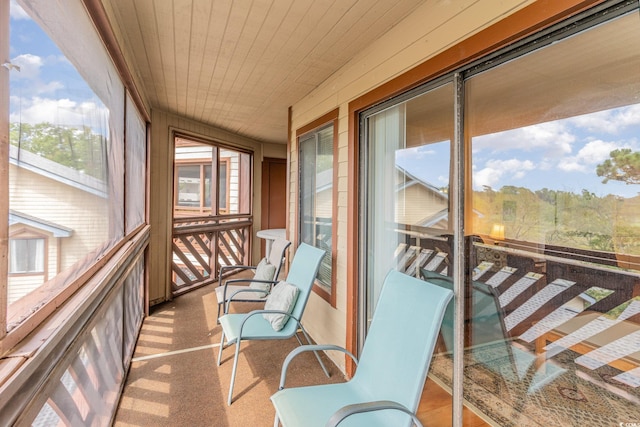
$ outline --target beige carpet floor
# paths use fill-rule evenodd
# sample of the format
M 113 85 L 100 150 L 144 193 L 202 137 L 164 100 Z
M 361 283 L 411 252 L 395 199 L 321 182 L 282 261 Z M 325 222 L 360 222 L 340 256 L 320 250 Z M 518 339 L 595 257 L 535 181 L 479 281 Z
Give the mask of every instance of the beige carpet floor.
M 243 342 L 241 350 L 232 406 L 226 404 L 233 361 L 234 347 L 224 350 L 222 366 L 216 365 L 221 329 L 216 323 L 216 309 L 214 285 L 199 289 L 156 307 L 145 320 L 140 334 L 114 422 L 115 427 L 139 426 L 170 427 L 189 426 L 273 426 L 274 411 L 269 397 L 277 391 L 282 363 L 287 354 L 298 345 L 294 337 L 286 341 L 263 341 Z M 342 373 L 323 355 L 325 362 L 332 375 L 330 379 L 325 376 L 312 353 L 306 353 L 295 359 L 288 372 L 287 386 L 318 384 L 345 381 Z M 237 312 L 260 308 L 257 304 L 239 303 L 234 307 Z

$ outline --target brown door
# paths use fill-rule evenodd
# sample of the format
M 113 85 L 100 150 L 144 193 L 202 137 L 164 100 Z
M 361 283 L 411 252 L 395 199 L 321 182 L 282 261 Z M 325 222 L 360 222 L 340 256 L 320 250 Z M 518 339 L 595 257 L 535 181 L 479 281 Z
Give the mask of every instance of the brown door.
M 268 158 L 264 158 L 262 170 L 262 221 L 262 229 L 269 229 L 286 228 L 286 159 Z M 265 242 L 261 242 L 261 254 L 265 257 Z

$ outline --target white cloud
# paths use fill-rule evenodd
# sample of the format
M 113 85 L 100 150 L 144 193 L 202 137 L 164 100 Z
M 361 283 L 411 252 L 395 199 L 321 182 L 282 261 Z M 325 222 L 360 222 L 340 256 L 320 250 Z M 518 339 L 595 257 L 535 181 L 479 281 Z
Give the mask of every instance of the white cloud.
M 490 168 L 485 168 L 473 174 L 473 178 L 474 188 L 478 189 L 486 186 L 491 187 L 495 187 L 500 180 L 502 173 L 499 171 L 494 170 Z
M 605 142 L 600 140 L 596 140 L 587 143 L 577 154 L 577 158 L 581 161 L 588 164 L 594 164 L 599 163 L 609 157 L 610 152 L 620 147 L 620 144 L 613 142 Z
M 12 63 L 16 65 L 20 66 L 20 71 L 16 73 L 12 78 L 21 79 L 34 79 L 39 78 L 41 69 L 44 63 L 43 59 L 39 56 L 30 54 L 22 54 L 12 59 Z
M 614 135 L 619 133 L 629 127 L 640 124 L 640 104 L 639 104 L 593 113 L 575 117 L 568 120 L 568 122 L 579 128 L 584 129 L 590 132 L 603 132 Z
M 492 159 L 486 162 L 485 166 L 483 169 L 473 172 L 473 178 L 474 188 L 481 188 L 484 186 L 496 187 L 496 185 L 503 177 L 507 177 L 510 179 L 520 179 L 524 177 L 527 171 L 530 171 L 536 169 L 534 163 L 528 160 L 522 161 L 517 159 L 501 160 Z
M 473 143 L 474 151 L 479 150 L 490 150 L 494 152 L 513 150 L 529 151 L 540 150 L 544 152 L 545 156 L 555 157 L 571 153 L 573 144 L 576 140 L 575 135 L 571 134 L 565 124 L 560 122 L 549 122 L 488 135 L 474 138 Z
M 21 103 L 20 108 L 12 108 L 13 113 L 10 116 L 10 121 L 17 121 L 34 124 L 38 123 L 45 122 L 69 126 L 81 126 L 85 125 L 97 129 L 104 128 L 105 123 L 108 116 L 108 111 L 105 106 L 100 106 L 92 102 L 88 101 L 80 103 L 67 99 L 51 99 L 36 97 L 29 99 L 13 97 L 11 99 L 12 104 L 17 103 Z
M 547 159 L 542 159 L 538 164 L 537 166 L 539 170 L 552 170 L 554 167 L 554 163 L 553 163 Z
M 474 152 L 489 150 L 494 153 L 503 151 L 518 150 L 527 152 L 540 151 L 543 156 L 550 159 L 563 157 L 572 153 L 574 145 L 580 139 L 576 136 L 581 134 L 584 141 L 585 132 L 589 134 L 604 133 L 612 135 L 619 134 L 631 127 L 640 125 L 640 104 L 632 105 L 569 118 L 552 122 L 538 124 L 474 138 L 473 143 Z M 571 169 L 572 165 L 563 167 Z
M 584 172 L 586 171 L 586 167 L 577 161 L 573 159 L 568 159 L 561 161 L 558 165 L 558 169 L 559 169 L 566 172 L 576 172 L 574 171 Z
M 429 155 L 437 154 L 436 153 L 436 151 L 431 148 L 430 149 L 430 145 L 425 145 L 417 147 L 416 152 L 416 153 L 422 157 Z
M 31 18 L 17 2 L 16 0 L 11 0 L 10 3 L 10 17 L 11 19 L 20 20 L 30 20 Z
M 56 91 L 64 88 L 64 84 L 60 81 L 54 80 L 46 82 L 41 78 L 41 72 L 48 62 L 53 61 L 59 62 L 59 58 L 55 57 L 47 58 L 46 60 L 39 56 L 30 54 L 23 54 L 12 59 L 12 63 L 20 66 L 20 71 L 13 74 L 12 77 L 17 82 L 21 80 L 23 82 L 11 89 L 18 92 L 19 96 L 27 97 L 38 96 L 54 93 Z
M 396 151 L 396 159 L 406 159 L 417 160 L 422 159 L 428 156 L 436 153 L 434 150 L 430 149 L 428 145 L 419 146 L 403 149 Z
M 600 140 L 589 141 L 575 156 L 563 158 L 558 163 L 558 169 L 568 172 L 578 171 L 581 172 L 591 172 L 594 170 L 594 166 L 600 163 L 609 157 L 610 152 L 616 149 L 631 147 L 631 145 L 619 142 L 607 142 Z

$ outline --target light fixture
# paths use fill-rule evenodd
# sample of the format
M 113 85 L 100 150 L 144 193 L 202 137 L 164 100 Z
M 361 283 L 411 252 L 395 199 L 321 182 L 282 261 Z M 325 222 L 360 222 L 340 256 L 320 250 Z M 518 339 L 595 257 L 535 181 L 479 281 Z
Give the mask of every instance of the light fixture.
M 489 237 L 494 240 L 504 240 L 505 238 L 505 228 L 504 224 L 493 224 L 491 230 L 489 234 Z

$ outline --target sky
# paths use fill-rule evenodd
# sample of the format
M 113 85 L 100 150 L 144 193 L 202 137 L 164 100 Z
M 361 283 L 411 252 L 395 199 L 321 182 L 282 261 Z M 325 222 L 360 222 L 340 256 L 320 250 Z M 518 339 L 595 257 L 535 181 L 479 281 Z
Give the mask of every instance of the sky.
M 95 129 L 103 129 L 107 110 L 100 100 L 80 76 L 75 68 L 53 42 L 14 0 L 10 1 L 10 55 L 12 64 L 20 66 L 20 71 L 12 70 L 10 74 L 10 122 L 34 123 L 47 122 L 71 126 L 89 125 Z
M 527 187 L 534 191 L 544 188 L 580 193 L 584 188 L 600 196 L 612 194 L 624 197 L 635 197 L 640 191 L 639 186 L 610 181 L 605 185 L 595 172 L 596 166 L 609 157 L 611 151 L 618 148 L 629 148 L 640 151 L 640 104 L 624 107 L 474 138 L 472 145 L 473 186 L 477 191 L 487 186 L 497 190 L 506 185 Z M 11 71 L 11 103 L 10 120 L 34 123 L 46 121 L 73 126 L 88 124 L 95 128 L 103 128 L 107 109 L 80 76 L 74 67 L 49 38 L 15 1 L 11 0 L 11 34 L 10 47 L 11 63 L 21 66 L 20 72 Z M 449 178 L 449 142 L 442 142 L 399 151 L 396 156 L 397 163 L 414 175 L 437 187 L 447 186 Z M 101 123 L 93 125 L 87 122 L 96 121 Z
M 640 104 L 618 108 L 552 122 L 543 123 L 508 131 L 476 137 L 472 142 L 472 165 L 474 190 L 482 190 L 485 185 L 497 190 L 506 185 L 525 187 L 535 191 L 543 188 L 578 193 L 585 189 L 601 197 L 611 194 L 627 198 L 637 196 L 640 191 L 640 186 L 613 181 L 604 184 L 596 172 L 596 166 L 607 159 L 612 149 L 629 148 L 635 151 L 640 150 Z M 400 166 L 421 179 L 438 187 L 448 186 L 448 173 L 449 145 L 447 141 L 398 151 L 395 160 Z

